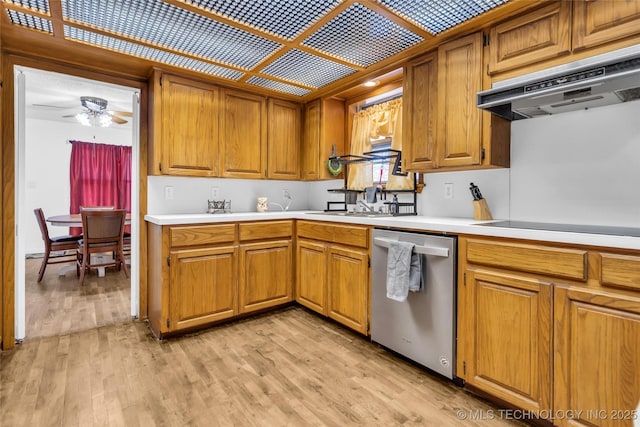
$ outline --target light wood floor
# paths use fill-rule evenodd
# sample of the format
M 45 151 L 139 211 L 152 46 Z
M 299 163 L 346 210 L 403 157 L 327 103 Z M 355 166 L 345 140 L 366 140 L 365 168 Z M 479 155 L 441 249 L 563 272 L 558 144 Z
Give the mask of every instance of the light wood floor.
M 42 260 L 38 258 L 26 259 L 25 272 L 26 339 L 60 335 L 123 321 L 130 319 L 130 279 L 125 276 L 124 272 L 108 268 L 104 277 L 100 278 L 94 269 L 85 278 L 84 284 L 81 288 L 74 267 L 64 276 L 57 275 L 60 268 L 75 265 L 73 263 L 48 265 L 42 281 L 37 283 L 38 272 Z
M 458 413 L 496 409 L 452 384 L 431 376 L 423 370 L 393 356 L 365 338 L 300 308 L 296 307 L 220 326 L 189 336 L 157 341 L 143 322 L 131 321 L 60 336 L 26 341 L 13 350 L 0 353 L 0 424 L 10 426 L 227 426 L 465 426 L 470 425 L 495 427 L 522 424 L 500 419 L 477 421 L 463 420 Z

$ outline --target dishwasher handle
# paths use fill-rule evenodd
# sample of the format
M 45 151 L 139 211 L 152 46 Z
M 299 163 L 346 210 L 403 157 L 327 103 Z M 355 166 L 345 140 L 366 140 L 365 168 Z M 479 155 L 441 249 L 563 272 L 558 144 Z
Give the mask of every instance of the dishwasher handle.
M 449 249 L 445 248 L 426 246 L 415 245 L 414 252 L 418 254 L 430 255 L 442 257 L 449 257 Z M 390 244 L 397 241 L 392 239 L 387 239 L 376 237 L 374 240 L 374 244 L 385 248 L 389 248 Z

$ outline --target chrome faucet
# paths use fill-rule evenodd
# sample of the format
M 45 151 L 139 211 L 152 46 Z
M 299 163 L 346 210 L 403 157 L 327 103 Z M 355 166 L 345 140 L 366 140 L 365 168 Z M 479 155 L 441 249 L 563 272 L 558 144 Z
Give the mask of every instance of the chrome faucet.
M 371 206 L 366 203 L 362 200 L 357 200 L 358 204 L 359 204 L 365 208 L 367 210 L 371 212 L 375 212 L 375 211 L 374 207 Z
M 288 191 L 289 190 L 283 190 L 283 198 L 287 200 L 287 202 L 285 206 L 281 204 L 273 202 L 269 202 L 269 205 L 275 205 L 279 207 L 283 211 L 288 211 L 289 208 L 292 202 L 292 198 Z

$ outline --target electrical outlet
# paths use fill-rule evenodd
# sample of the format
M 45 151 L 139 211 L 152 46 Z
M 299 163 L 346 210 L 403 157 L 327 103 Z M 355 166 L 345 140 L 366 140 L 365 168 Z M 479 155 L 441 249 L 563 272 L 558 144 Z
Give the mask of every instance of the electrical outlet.
M 173 200 L 174 198 L 174 187 L 172 186 L 165 186 L 165 200 Z
M 218 200 L 219 196 L 219 187 L 211 187 L 211 196 L 212 200 Z
M 447 199 L 453 199 L 453 195 L 454 185 L 453 183 L 445 183 L 444 186 L 444 198 Z

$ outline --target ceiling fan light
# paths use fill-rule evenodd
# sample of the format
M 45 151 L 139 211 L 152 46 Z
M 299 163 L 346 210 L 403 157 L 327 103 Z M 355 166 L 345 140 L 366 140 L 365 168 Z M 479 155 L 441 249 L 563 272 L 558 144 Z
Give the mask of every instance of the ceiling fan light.
M 81 124 L 85 126 L 91 126 L 91 122 L 89 116 L 86 112 L 82 112 L 75 115 L 76 120 Z
M 111 125 L 112 123 L 112 119 L 110 115 L 106 114 L 102 114 L 98 116 L 98 124 L 102 127 L 107 127 Z

